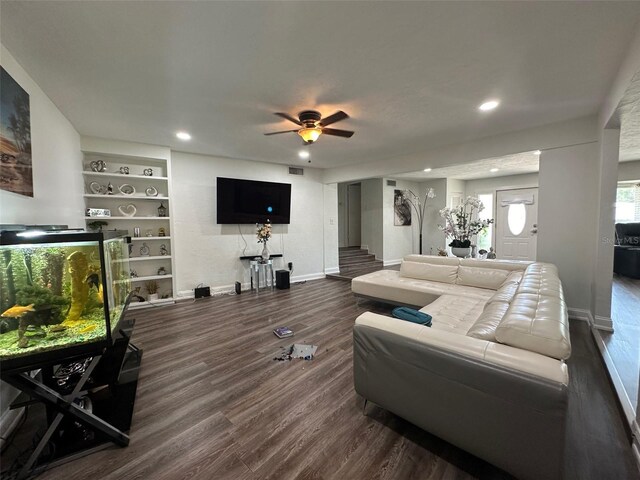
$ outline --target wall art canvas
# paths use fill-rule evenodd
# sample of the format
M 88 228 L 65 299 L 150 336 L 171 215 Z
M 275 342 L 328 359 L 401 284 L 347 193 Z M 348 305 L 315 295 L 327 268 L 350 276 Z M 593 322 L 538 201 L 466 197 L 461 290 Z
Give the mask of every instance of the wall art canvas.
M 403 190 L 394 190 L 394 225 L 399 226 L 410 226 L 412 218 L 410 203 L 406 199 L 403 194 Z
M 33 187 L 30 118 L 30 99 L 28 93 L 0 66 L 0 189 L 31 197 L 34 195 Z

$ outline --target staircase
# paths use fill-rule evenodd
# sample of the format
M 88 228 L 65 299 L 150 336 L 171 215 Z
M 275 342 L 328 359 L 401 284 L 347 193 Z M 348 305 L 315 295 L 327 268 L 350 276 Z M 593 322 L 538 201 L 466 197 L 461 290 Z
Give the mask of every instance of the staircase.
M 331 278 L 348 281 L 358 276 L 375 271 L 383 269 L 383 262 L 375 259 L 375 255 L 369 253 L 365 250 L 360 249 L 360 247 L 341 247 L 339 250 L 339 265 L 340 273 L 327 275 L 327 278 Z

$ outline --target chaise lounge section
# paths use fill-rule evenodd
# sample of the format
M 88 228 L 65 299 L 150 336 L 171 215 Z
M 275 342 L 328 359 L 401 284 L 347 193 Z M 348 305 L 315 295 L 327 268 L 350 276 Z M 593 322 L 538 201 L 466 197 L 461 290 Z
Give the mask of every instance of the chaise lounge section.
M 357 318 L 354 330 L 354 380 L 357 393 L 387 410 L 523 479 L 562 479 L 568 374 L 565 362 L 571 352 L 567 310 L 557 270 L 552 264 L 467 259 L 411 255 L 403 260 L 400 271 L 384 270 L 353 279 L 352 288 L 355 295 L 400 305 L 414 306 L 433 317 L 432 328 L 368 312 Z

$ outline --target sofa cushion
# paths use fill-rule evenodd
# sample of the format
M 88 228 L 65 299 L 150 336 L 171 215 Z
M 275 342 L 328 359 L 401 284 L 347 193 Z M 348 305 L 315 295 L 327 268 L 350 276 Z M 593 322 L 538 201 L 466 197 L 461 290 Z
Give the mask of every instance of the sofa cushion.
M 562 285 L 558 276 L 558 272 L 555 265 L 543 263 L 536 263 L 529 266 L 525 271 L 522 279 L 517 290 L 517 294 L 523 293 L 544 295 L 556 297 L 560 299 L 564 299 Z
M 505 270 L 486 268 L 463 266 L 461 265 L 458 269 L 458 273 L 457 284 L 489 289 L 496 290 L 501 286 L 508 276 L 509 272 Z
M 487 302 L 487 306 L 491 304 L 496 302 L 500 302 L 509 304 L 513 299 L 519 284 L 511 283 L 506 283 L 501 286 L 489 299 Z
M 427 263 L 439 265 L 453 265 L 458 266 L 460 263 L 460 259 L 457 257 L 450 257 L 431 255 L 427 255 L 412 254 L 404 256 L 403 260 L 405 261 Z
M 565 302 L 560 297 L 526 293 L 517 293 L 497 328 L 495 334 L 497 342 L 535 352 L 558 359 L 566 359 L 570 356 L 571 350 L 567 309 Z
M 391 270 L 380 270 L 352 279 L 352 289 L 353 293 L 390 302 L 399 305 L 405 305 L 421 307 L 431 303 L 439 297 L 448 294 L 482 299 L 484 303 L 492 296 L 493 292 L 489 290 L 466 286 L 402 277 L 399 271 Z
M 460 266 L 487 268 L 511 271 L 523 271 L 534 262 L 529 261 L 507 260 L 485 259 L 464 258 L 460 260 Z
M 485 299 L 468 296 L 453 295 L 443 295 L 433 302 L 420 309 L 420 312 L 428 314 L 432 316 L 432 328 L 450 331 L 464 336 L 470 328 L 481 314 L 484 307 Z
M 513 271 L 511 272 L 510 272 L 505 280 L 501 286 L 504 286 L 508 284 L 517 284 L 521 283 L 523 276 L 524 272 L 522 271 Z
M 400 270 L 400 276 L 424 280 L 428 280 L 450 284 L 456 283 L 458 268 L 456 265 L 441 265 L 419 262 L 403 261 Z
M 486 305 L 482 313 L 468 331 L 467 336 L 494 342 L 496 341 L 495 333 L 497 328 L 509 307 L 509 303 L 496 301 Z

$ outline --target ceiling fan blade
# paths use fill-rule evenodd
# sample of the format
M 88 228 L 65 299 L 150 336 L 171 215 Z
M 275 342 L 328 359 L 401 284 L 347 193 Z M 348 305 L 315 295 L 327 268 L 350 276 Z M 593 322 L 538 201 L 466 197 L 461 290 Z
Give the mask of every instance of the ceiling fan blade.
M 339 137 L 349 138 L 353 136 L 354 132 L 345 130 L 329 128 L 322 128 L 322 133 L 328 135 L 341 136 Z
M 273 135 L 285 133 L 296 132 L 299 130 L 296 129 L 292 130 L 282 131 L 266 133 L 263 135 Z
M 286 113 L 278 112 L 276 112 L 275 115 L 277 115 L 290 121 L 298 125 L 302 126 L 302 123 L 298 120 Z
M 324 127 L 342 120 L 349 118 L 349 117 L 346 113 L 342 111 L 339 111 L 330 116 L 320 120 L 320 125 Z

